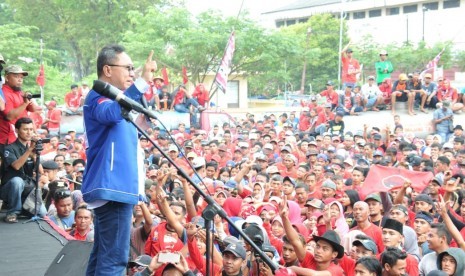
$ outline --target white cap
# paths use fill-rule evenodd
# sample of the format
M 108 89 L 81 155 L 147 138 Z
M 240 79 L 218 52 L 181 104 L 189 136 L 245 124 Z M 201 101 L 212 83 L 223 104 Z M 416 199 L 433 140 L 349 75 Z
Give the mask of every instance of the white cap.
M 178 152 L 178 148 L 175 146 L 177 145 L 171 144 L 169 147 L 168 153 L 169 152 L 173 151 Z
M 272 144 L 270 143 L 268 143 L 264 145 L 263 149 L 267 149 L 272 150 L 274 149 Z
M 194 158 L 194 159 L 192 163 L 193 167 L 196 168 L 196 169 L 206 165 L 205 159 L 202 157 L 198 157 Z

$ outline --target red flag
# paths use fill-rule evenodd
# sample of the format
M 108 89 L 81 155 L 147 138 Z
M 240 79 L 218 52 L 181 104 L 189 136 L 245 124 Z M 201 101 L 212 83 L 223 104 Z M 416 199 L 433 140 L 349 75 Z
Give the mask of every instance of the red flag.
M 360 196 L 363 198 L 372 193 L 381 192 L 386 192 L 395 187 L 402 186 L 407 179 L 412 183 L 411 187 L 415 190 L 419 192 L 423 191 L 429 183 L 434 176 L 431 172 L 420 172 L 412 171 L 402 168 L 387 167 L 378 165 L 373 165 L 375 166 L 371 166 L 368 174 L 366 178 L 362 189 L 360 192 Z
M 164 85 L 169 85 L 169 81 L 167 68 L 165 67 L 163 67 L 161 71 L 164 83 Z
M 232 32 L 228 41 L 228 43 L 226 49 L 216 76 L 215 81 L 218 86 L 219 89 L 225 93 L 227 88 L 228 76 L 231 70 L 232 61 L 235 49 L 235 36 L 234 32 Z
M 36 82 L 39 86 L 44 87 L 45 83 L 45 75 L 43 63 L 42 65 L 41 63 L 39 73 L 36 78 Z
M 188 82 L 187 69 L 185 66 L 182 66 L 182 70 L 183 84 L 186 84 Z

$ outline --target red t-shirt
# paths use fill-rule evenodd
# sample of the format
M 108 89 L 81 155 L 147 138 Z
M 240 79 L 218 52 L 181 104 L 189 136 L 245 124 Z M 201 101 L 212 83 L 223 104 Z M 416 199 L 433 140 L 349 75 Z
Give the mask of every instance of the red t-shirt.
M 342 55 L 342 81 L 344 82 L 355 83 L 356 81 L 356 74 L 352 74 L 357 70 L 361 68 L 360 67 L 359 62 L 355 59 L 354 58 L 350 59 L 348 58 L 344 55 Z
M 33 106 L 31 103 L 15 120 L 6 121 L 6 115 L 12 110 L 17 108 L 24 103 L 21 91 L 15 91 L 8 85 L 4 84 L 2 88 L 5 98 L 5 107 L 4 111 L 0 112 L 0 144 L 11 144 L 17 139 L 14 125 L 18 119 L 24 117 L 28 117 L 27 111 L 33 111 Z
M 209 99 L 209 95 L 208 91 L 201 91 L 196 89 L 192 95 L 192 97 L 196 99 L 201 106 L 205 106 Z
M 333 90 L 334 91 L 325 90 L 319 94 L 321 95 L 319 96 L 325 96 L 327 100 L 327 103 L 330 103 L 334 105 L 337 105 L 339 101 L 339 97 L 337 92 Z
M 313 255 L 309 252 L 307 251 L 305 256 L 303 260 L 299 260 L 300 262 L 301 267 L 302 267 L 310 269 L 317 270 L 317 264 L 315 260 Z M 332 276 L 343 276 L 344 272 L 340 266 L 333 263 L 331 263 L 329 267 L 326 270 L 330 272 Z
M 62 115 L 60 110 L 58 109 L 52 109 L 54 110 L 49 110 L 47 114 L 47 118 L 54 121 L 58 121 L 58 123 L 49 122 L 47 123 L 47 127 L 50 129 L 58 129 L 60 126 L 61 115 Z
M 80 107 L 81 103 L 82 96 L 78 93 L 74 94 L 73 92 L 68 92 L 65 96 L 65 101 L 69 107 Z

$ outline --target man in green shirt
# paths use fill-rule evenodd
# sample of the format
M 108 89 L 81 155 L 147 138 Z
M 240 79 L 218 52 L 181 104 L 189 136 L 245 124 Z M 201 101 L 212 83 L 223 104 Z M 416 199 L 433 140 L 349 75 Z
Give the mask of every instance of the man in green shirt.
M 393 71 L 393 67 L 392 63 L 388 60 L 387 61 L 388 55 L 388 54 L 386 50 L 381 50 L 379 55 L 380 57 L 380 61 L 376 62 L 375 65 L 376 70 L 377 74 L 376 80 L 378 85 L 379 85 L 387 78 L 391 78 L 391 74 Z

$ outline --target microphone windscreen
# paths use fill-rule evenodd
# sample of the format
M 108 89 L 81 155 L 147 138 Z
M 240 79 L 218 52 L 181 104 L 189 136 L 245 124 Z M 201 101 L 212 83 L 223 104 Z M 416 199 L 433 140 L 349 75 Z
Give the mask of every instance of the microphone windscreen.
M 100 80 L 94 80 L 94 83 L 92 89 L 102 95 L 107 96 L 107 88 L 108 84 L 107 83 Z

